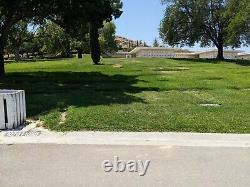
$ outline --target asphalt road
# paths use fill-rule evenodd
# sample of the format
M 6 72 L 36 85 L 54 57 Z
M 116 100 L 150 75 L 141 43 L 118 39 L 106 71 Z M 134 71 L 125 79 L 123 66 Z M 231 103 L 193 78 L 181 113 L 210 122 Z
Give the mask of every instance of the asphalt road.
M 22 145 L 0 145 L 0 187 L 8 187 L 12 186 L 17 187 L 51 187 L 66 187 L 70 186 L 75 187 L 82 186 L 93 187 L 97 186 L 108 187 L 118 186 L 125 187 L 141 186 L 145 187 L 160 186 L 188 186 L 192 187 L 199 186 L 224 186 L 250 186 L 250 148 L 227 148 L 193 147 L 159 146 L 125 146 L 83 145 L 30 144 L 24 144 Z M 102 165 L 104 160 L 108 160 L 112 161 L 114 166 L 114 156 L 118 156 L 120 160 L 126 161 L 133 160 L 150 161 L 149 167 L 145 176 L 139 176 L 139 173 L 126 171 L 124 172 L 116 172 L 113 170 L 110 172 L 105 172 Z

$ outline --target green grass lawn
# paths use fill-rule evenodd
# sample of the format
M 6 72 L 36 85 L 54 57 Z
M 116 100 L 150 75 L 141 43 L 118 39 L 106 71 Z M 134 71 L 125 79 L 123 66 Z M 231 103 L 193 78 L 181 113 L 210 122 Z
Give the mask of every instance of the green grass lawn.
M 22 89 L 26 90 L 27 108 L 28 118 L 44 120 L 46 128 L 59 131 L 83 130 L 106 131 L 172 131 L 197 132 L 250 133 L 250 66 L 224 62 L 212 63 L 193 61 L 162 59 L 102 59 L 105 65 L 93 66 L 87 56 L 84 60 L 75 59 L 11 64 L 6 65 L 7 76 L 0 80 L 0 88 Z M 201 106 L 201 104 L 219 104 L 220 107 Z M 114 68 L 113 64 L 122 64 L 123 68 Z M 67 115 L 63 121 L 62 115 Z

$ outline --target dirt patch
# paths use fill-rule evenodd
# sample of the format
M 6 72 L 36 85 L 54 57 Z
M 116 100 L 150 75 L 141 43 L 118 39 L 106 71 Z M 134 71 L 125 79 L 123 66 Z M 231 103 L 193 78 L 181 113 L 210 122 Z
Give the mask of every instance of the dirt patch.
M 36 127 L 42 127 L 44 122 L 40 120 L 27 119 L 26 121 L 26 125 L 35 124 Z
M 64 113 L 61 113 L 60 118 L 60 120 L 59 124 L 64 124 L 66 120 L 67 114 L 67 112 L 62 112 Z

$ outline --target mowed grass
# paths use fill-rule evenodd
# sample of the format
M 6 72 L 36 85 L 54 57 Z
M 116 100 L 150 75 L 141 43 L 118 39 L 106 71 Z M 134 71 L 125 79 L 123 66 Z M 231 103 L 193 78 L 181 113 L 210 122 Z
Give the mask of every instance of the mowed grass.
M 164 132 L 169 131 L 223 133 L 250 133 L 250 66 L 224 62 L 211 63 L 188 60 L 154 59 L 102 59 L 103 65 L 98 66 L 92 65 L 89 56 L 82 60 L 74 59 L 50 61 L 10 64 L 6 65 L 7 76 L 0 80 L 0 88 L 22 89 L 26 90 L 28 118 L 43 120 L 46 128 L 58 131 L 78 131 L 82 130 L 105 131 L 159 131 Z M 200 104 L 218 104 L 219 106 L 204 106 Z M 122 64 L 122 68 L 112 67 L 117 64 Z

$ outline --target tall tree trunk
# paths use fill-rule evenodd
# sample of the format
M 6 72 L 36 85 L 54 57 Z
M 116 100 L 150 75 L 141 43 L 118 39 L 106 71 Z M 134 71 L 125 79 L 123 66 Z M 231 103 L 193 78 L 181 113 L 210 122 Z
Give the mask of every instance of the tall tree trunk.
M 70 44 L 69 41 L 66 41 L 64 44 L 64 48 L 61 54 L 62 57 L 65 58 L 70 58 L 71 56 L 70 48 Z
M 79 48 L 77 50 L 79 60 L 80 59 L 84 58 L 83 57 L 82 52 L 83 54 L 83 50 Z
M 14 50 L 15 57 L 15 61 L 19 61 L 20 59 L 20 52 L 19 47 L 15 47 Z
M 71 53 L 70 42 L 69 37 L 66 42 L 65 48 L 66 52 L 65 50 L 65 56 L 66 58 L 70 58 L 71 57 Z
M 63 58 L 70 58 L 71 56 L 71 51 L 70 40 L 70 36 L 67 34 L 65 35 L 66 39 L 62 44 L 63 45 L 63 49 L 61 55 Z
M 4 61 L 4 53 L 2 49 L 0 49 L 0 77 L 3 77 L 5 74 Z M 0 48 L 2 48 L 1 46 Z
M 217 59 L 220 60 L 224 60 L 224 44 L 223 35 L 221 34 L 219 34 L 218 41 L 218 47 L 217 45 L 218 50 Z
M 218 52 L 217 59 L 220 60 L 224 60 L 224 51 L 223 46 L 219 46 L 218 48 Z
M 4 43 L 3 39 L 0 38 L 0 77 L 3 77 L 5 75 L 4 60 Z
M 94 64 L 98 65 L 100 62 L 101 53 L 99 39 L 98 24 L 96 23 L 92 23 L 90 27 L 90 39 L 91 55 L 92 59 L 94 63 Z

